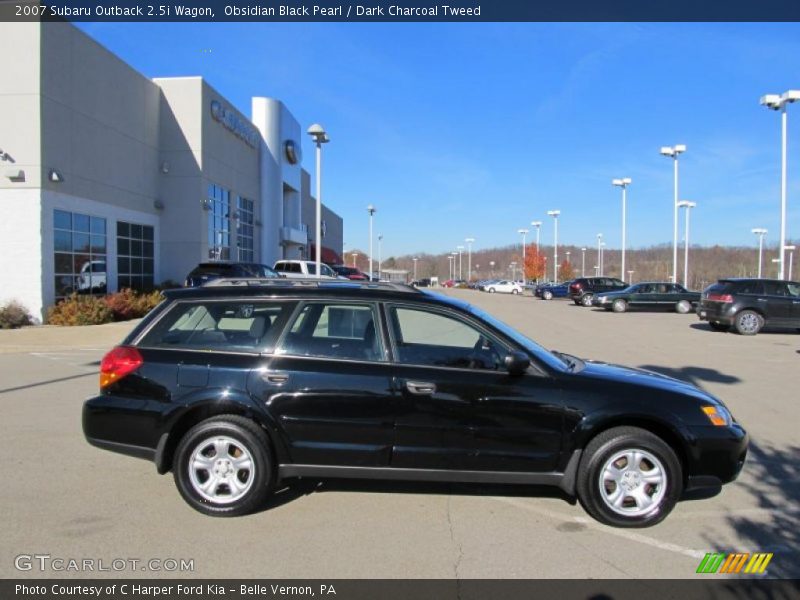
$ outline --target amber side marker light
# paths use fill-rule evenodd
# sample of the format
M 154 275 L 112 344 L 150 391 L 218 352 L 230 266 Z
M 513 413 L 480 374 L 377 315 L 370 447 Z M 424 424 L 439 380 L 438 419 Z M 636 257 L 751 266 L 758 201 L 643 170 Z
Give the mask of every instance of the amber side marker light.
M 730 418 L 725 410 L 719 407 L 713 406 L 705 406 L 701 408 L 713 425 L 718 426 L 726 426 L 730 424 Z
M 100 372 L 100 388 L 102 389 L 119 380 L 138 369 L 144 362 L 142 357 L 138 350 L 132 347 L 118 346 L 107 353 L 101 361 Z

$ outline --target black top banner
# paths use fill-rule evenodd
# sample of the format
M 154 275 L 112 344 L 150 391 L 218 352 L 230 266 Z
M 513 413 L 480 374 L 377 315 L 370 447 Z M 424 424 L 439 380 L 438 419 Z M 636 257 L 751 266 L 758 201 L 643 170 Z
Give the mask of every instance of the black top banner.
M 800 21 L 800 0 L 626 0 L 359 0 L 352 2 L 341 0 L 56 0 L 50 1 L 0 0 L 0 21 L 10 22 L 39 21 L 187 22 L 212 21 L 263 22 L 570 22 L 757 22 Z

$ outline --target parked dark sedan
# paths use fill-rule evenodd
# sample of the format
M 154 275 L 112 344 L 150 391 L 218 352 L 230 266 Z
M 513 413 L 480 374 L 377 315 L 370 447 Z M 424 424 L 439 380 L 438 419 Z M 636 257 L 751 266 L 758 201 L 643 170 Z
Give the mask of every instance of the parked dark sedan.
M 667 282 L 643 282 L 632 285 L 622 291 L 599 293 L 593 300 L 593 305 L 602 307 L 609 311 L 621 313 L 631 309 L 658 310 L 673 310 L 681 314 L 686 314 L 695 309 L 700 300 L 701 293 L 689 291 L 681 285 Z
M 549 300 L 556 298 L 567 297 L 569 294 L 569 287 L 572 281 L 569 281 L 561 283 L 544 283 L 537 285 L 534 289 L 534 296 L 545 300 Z
M 553 485 L 578 498 L 590 515 L 607 524 L 625 527 L 647 527 L 664 519 L 687 489 L 719 486 L 736 478 L 744 463 L 749 437 L 719 399 L 691 384 L 651 372 L 595 362 L 547 350 L 490 315 L 462 301 L 399 284 L 282 280 L 216 282 L 204 287 L 165 291 L 166 300 L 141 321 L 123 342 L 101 360 L 100 393 L 83 404 L 83 432 L 94 446 L 154 461 L 160 474 L 171 470 L 179 492 L 190 506 L 208 515 L 233 516 L 257 510 L 281 481 L 295 477 L 347 478 Z
M 792 281 L 736 278 L 738 279 L 722 279 L 704 290 L 698 312 L 698 319 L 708 321 L 712 329 L 719 331 L 727 331 L 731 326 L 741 335 L 755 335 L 766 326 L 779 328 L 800 329 L 800 283 Z

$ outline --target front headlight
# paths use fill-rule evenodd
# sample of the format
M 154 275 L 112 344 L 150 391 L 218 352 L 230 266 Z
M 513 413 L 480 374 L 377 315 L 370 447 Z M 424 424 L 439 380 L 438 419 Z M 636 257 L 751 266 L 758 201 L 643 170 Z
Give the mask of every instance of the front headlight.
M 701 407 L 704 413 L 714 426 L 718 426 L 722 427 L 731 425 L 732 421 L 732 417 L 729 411 L 724 407 L 717 405 L 708 405 Z

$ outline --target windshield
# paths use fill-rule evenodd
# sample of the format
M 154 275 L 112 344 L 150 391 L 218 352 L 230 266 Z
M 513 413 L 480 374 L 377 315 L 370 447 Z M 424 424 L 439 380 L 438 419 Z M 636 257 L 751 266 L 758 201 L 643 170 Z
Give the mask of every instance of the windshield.
M 569 362 L 565 359 L 561 358 L 527 337 L 523 335 L 513 328 L 489 314 L 474 306 L 469 305 L 468 310 L 477 317 L 487 322 L 505 335 L 524 348 L 535 357 L 549 367 L 561 371 L 565 371 L 569 366 Z

